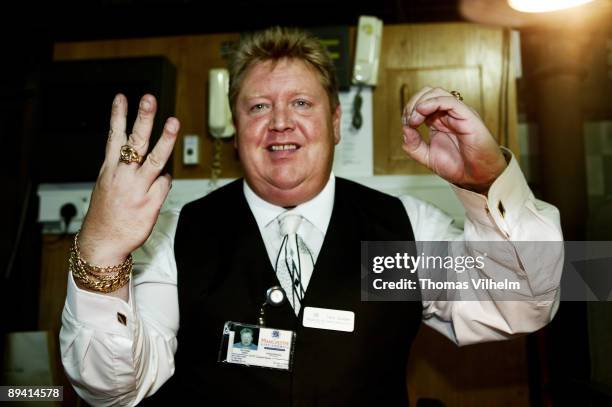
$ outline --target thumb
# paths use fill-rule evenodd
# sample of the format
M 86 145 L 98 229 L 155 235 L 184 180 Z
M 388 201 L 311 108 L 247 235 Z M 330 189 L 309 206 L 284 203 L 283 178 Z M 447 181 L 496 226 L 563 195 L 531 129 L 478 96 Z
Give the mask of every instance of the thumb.
M 414 128 L 407 126 L 402 126 L 403 134 L 403 143 L 402 148 L 412 159 L 429 168 L 429 157 L 430 147 L 422 138 L 418 131 Z

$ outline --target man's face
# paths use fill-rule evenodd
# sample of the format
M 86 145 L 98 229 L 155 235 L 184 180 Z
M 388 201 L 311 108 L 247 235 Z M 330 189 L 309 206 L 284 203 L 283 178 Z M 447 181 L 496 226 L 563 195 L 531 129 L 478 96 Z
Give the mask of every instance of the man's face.
M 241 341 L 242 345 L 247 347 L 251 345 L 253 338 L 251 333 L 249 332 L 245 332 L 241 334 Z
M 281 59 L 275 64 L 271 61 L 255 64 L 246 74 L 236 101 L 236 120 L 237 136 L 235 141 L 249 186 L 261 197 L 267 201 L 283 207 L 295 206 L 312 198 L 322 190 L 329 178 L 333 157 L 334 144 L 339 143 L 340 107 L 332 113 L 328 96 L 313 68 L 300 60 Z

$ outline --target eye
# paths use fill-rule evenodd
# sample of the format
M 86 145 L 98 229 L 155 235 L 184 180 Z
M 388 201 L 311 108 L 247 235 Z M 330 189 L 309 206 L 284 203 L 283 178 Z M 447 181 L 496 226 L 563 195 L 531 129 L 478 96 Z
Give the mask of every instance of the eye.
M 250 112 L 256 113 L 259 112 L 263 111 L 266 107 L 267 109 L 267 104 L 261 103 L 259 103 L 254 105 L 250 108 Z
M 300 108 L 302 109 L 309 108 L 313 105 L 308 101 L 303 99 L 298 99 L 293 102 L 294 107 Z

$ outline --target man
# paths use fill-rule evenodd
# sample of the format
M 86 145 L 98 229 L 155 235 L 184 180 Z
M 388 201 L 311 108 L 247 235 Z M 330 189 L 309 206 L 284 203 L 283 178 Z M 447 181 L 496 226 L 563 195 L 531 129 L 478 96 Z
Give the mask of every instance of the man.
M 140 158 L 146 154 L 155 108 L 155 98 L 144 95 L 130 137 L 126 137 L 126 99 L 118 94 L 113 104 L 106 155 L 81 232 L 75 242 L 61 337 L 62 361 L 78 393 L 92 404 L 134 404 L 160 390 L 171 400 L 188 395 L 205 402 L 224 402 L 237 381 L 259 406 L 407 405 L 405 362 L 421 319 L 459 345 L 507 338 L 543 327 L 556 312 L 560 268 L 558 261 L 542 267 L 537 253 L 489 254 L 488 273 L 516 273 L 529 282 L 528 301 L 482 302 L 362 302 L 360 296 L 360 241 L 460 240 L 483 240 L 562 240 L 557 210 L 532 196 L 512 154 L 500 149 L 476 113 L 447 90 L 426 87 L 411 98 L 403 113 L 403 150 L 451 183 L 466 210 L 465 232 L 455 229 L 450 218 L 434 207 L 411 197 L 394 198 L 333 176 L 331 172 L 334 145 L 338 143 L 341 112 L 332 63 L 319 42 L 302 32 L 273 28 L 242 41 L 231 66 L 230 101 L 237 131 L 235 142 L 246 177 L 185 206 L 180 213 L 158 214 L 170 186 L 169 176 L 159 174 L 170 155 L 178 130 L 178 120 L 168 118 L 161 138 L 143 163 Z M 280 283 L 288 299 L 282 306 L 266 308 L 266 326 L 296 333 L 291 372 L 218 363 L 220 341 L 225 321 L 255 323 L 267 289 Z M 350 312 L 355 316 L 351 332 L 304 327 L 304 315 L 310 307 Z M 416 128 L 425 122 L 430 129 L 430 144 L 423 141 Z M 134 252 L 136 265 L 129 284 L 122 284 L 131 266 L 129 254 Z M 103 270 L 90 265 L 118 265 Z
M 253 330 L 249 328 L 244 328 L 239 331 L 240 337 L 240 341 L 236 342 L 233 346 L 234 348 L 243 349 L 253 350 L 257 350 L 257 345 L 253 343 Z

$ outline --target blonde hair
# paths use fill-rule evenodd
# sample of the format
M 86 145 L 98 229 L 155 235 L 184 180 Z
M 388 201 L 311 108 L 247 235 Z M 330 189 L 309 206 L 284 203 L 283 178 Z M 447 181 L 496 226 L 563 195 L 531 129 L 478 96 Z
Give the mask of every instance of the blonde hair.
M 338 88 L 334 65 L 324 45 L 315 36 L 302 30 L 275 26 L 262 31 L 257 32 L 242 39 L 231 60 L 230 67 L 229 101 L 234 117 L 236 117 L 235 106 L 245 75 L 252 66 L 261 62 L 271 61 L 276 62 L 282 59 L 297 59 L 303 61 L 317 72 L 321 84 L 327 93 L 332 111 L 339 105 Z

